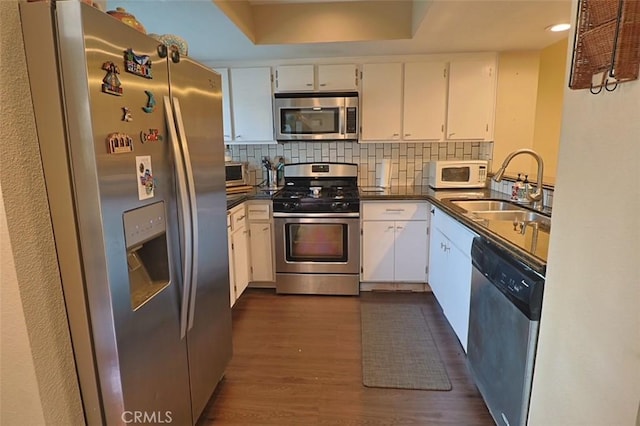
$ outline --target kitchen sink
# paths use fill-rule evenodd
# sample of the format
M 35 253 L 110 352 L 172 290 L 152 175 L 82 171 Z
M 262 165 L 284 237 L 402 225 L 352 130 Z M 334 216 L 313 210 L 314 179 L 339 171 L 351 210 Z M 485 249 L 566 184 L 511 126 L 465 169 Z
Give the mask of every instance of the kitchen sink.
M 470 212 L 483 211 L 511 211 L 515 210 L 518 211 L 523 210 L 522 207 L 507 201 L 491 200 L 452 200 L 451 202 L 455 205 L 465 210 Z
M 528 222 L 538 222 L 542 224 L 550 225 L 550 219 L 546 216 L 530 211 L 522 209 L 516 210 L 490 211 L 473 211 L 472 214 L 480 219 L 489 220 L 509 221 Z
M 536 212 L 515 203 L 503 200 L 482 200 L 451 200 L 451 203 L 461 209 L 466 211 L 466 216 L 475 221 L 498 221 L 523 222 L 537 224 L 547 229 L 551 227 L 551 220 L 549 216 Z

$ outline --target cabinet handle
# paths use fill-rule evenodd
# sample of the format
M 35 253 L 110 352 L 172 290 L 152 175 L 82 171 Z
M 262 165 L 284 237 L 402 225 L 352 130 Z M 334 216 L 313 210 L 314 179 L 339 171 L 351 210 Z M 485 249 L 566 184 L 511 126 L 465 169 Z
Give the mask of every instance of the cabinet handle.
M 270 227 L 267 227 L 263 228 L 263 231 L 267 231 L 269 228 Z
M 449 133 L 448 138 L 451 138 L 454 134 L 455 136 L 455 131 L 454 133 Z
M 319 86 L 324 87 L 328 85 L 325 83 L 320 83 Z
M 393 209 L 387 208 L 386 211 L 389 212 L 403 212 L 406 210 L 404 209 Z
M 402 230 L 403 228 L 403 226 L 399 226 L 395 228 L 398 230 Z
M 405 133 L 404 136 L 406 137 L 411 136 L 411 133 Z
M 240 139 L 244 136 L 241 135 L 236 135 L 236 139 Z
M 238 222 L 244 219 L 245 217 L 245 215 L 243 215 L 239 217 L 236 219 L 236 222 Z
M 387 230 L 391 230 L 394 229 L 394 226 L 388 226 Z
M 432 208 L 430 211 L 432 215 L 435 215 L 435 208 Z
M 314 85 L 311 83 L 307 83 L 306 85 L 307 87 L 311 87 Z

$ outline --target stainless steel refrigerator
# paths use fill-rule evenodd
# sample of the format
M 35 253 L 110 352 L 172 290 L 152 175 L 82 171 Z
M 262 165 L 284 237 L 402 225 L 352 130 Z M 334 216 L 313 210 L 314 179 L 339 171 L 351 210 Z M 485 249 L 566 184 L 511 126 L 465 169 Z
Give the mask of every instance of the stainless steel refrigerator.
M 221 88 L 220 75 L 81 1 L 21 3 L 24 39 L 37 128 L 74 353 L 87 423 L 91 424 L 160 423 L 195 424 L 222 377 L 232 354 L 229 291 Z

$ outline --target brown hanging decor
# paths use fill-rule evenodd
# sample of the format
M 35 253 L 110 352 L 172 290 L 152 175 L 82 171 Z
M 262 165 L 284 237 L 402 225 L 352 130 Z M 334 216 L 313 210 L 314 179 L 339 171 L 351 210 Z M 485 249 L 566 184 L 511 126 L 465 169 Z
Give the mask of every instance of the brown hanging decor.
M 580 0 L 578 7 L 577 26 L 575 36 L 570 80 L 568 86 L 572 89 L 588 89 L 595 94 L 600 93 L 604 87 L 607 91 L 614 91 L 618 84 L 638 79 L 640 71 L 640 0 Z

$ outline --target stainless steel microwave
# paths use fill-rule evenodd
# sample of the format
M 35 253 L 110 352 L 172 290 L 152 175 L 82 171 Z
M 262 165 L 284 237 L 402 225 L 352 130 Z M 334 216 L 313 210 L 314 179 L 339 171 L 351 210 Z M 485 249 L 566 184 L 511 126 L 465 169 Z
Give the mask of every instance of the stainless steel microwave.
M 359 134 L 359 98 L 357 92 L 323 92 L 321 93 L 275 93 L 274 98 L 274 125 L 276 133 L 276 141 L 343 141 L 348 140 L 357 141 Z

